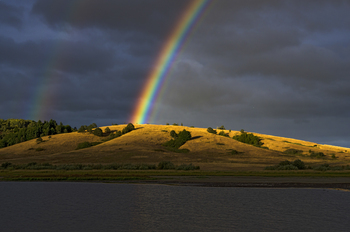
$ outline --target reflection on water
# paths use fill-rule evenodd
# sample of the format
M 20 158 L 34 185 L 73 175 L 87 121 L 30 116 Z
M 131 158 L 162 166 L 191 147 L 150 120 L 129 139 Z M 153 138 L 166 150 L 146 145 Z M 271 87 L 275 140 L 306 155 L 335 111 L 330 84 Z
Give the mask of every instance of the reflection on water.
M 31 182 L 0 182 L 0 231 L 349 231 L 350 225 L 350 193 L 341 191 L 320 189 L 274 189 L 252 188 L 222 188 L 152 185 L 112 184 L 97 183 Z

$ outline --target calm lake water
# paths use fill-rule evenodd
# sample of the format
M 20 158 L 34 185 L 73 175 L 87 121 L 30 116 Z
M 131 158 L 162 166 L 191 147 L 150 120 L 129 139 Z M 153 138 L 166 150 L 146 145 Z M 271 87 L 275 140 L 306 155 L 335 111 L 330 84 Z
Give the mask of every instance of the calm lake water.
M 0 182 L 0 231 L 350 231 L 350 192 L 322 189 L 291 189 L 245 188 L 219 188 L 184 186 L 149 185 L 96 183 L 38 182 Z

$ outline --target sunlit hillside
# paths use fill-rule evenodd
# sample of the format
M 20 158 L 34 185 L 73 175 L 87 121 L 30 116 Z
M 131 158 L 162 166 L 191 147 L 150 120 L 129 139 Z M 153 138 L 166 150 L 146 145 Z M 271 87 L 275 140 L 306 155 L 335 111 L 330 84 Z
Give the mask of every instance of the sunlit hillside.
M 176 164 L 191 163 L 200 166 L 201 170 L 260 170 L 269 165 L 274 165 L 284 160 L 291 160 L 300 159 L 307 164 L 329 163 L 333 165 L 346 165 L 350 163 L 350 149 L 313 143 L 294 139 L 253 133 L 262 138 L 263 147 L 257 147 L 234 140 L 233 136 L 242 132 L 225 130 L 229 137 L 208 133 L 206 128 L 197 128 L 167 125 L 135 125 L 136 129 L 119 137 L 88 148 L 76 150 L 79 143 L 86 142 L 101 142 L 105 137 L 98 137 L 87 132 L 83 133 L 74 132 L 43 137 L 43 142 L 38 143 L 36 139 L 0 149 L 0 163 L 9 162 L 19 164 L 32 162 L 57 164 L 78 163 L 88 164 L 95 163 L 107 164 L 112 163 L 137 163 L 156 164 L 161 161 L 170 161 Z M 171 139 L 170 133 L 171 129 L 179 132 L 185 129 L 191 133 L 192 139 L 186 142 L 180 149 L 189 149 L 188 153 L 179 153 L 168 150 L 163 144 Z M 109 126 L 112 133 L 117 130 L 122 130 L 126 125 Z M 310 156 L 311 152 L 321 152 L 326 156 L 319 158 Z M 287 154 L 283 152 L 289 149 L 299 150 L 299 154 Z M 232 150 L 236 150 L 239 154 L 233 154 Z M 106 127 L 100 127 L 104 131 Z

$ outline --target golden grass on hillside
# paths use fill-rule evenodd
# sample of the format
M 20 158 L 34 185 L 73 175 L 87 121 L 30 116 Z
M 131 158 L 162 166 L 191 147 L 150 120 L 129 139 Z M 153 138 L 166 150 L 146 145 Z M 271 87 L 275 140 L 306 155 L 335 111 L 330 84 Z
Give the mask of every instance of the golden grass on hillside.
M 135 125 L 136 130 L 122 136 L 92 147 L 79 150 L 75 150 L 78 144 L 86 141 L 91 142 L 100 142 L 103 138 L 87 133 L 74 133 L 54 135 L 49 138 L 43 137 L 44 142 L 37 144 L 36 140 L 27 141 L 13 146 L 0 149 L 0 163 L 8 162 L 21 164 L 32 162 L 57 164 L 80 163 L 88 164 L 93 163 L 107 164 L 112 163 L 139 163 L 156 164 L 162 161 L 170 161 L 176 164 L 189 163 L 200 166 L 202 170 L 260 170 L 269 165 L 274 165 L 284 160 L 291 160 L 300 159 L 309 164 L 320 164 L 325 162 L 336 165 L 344 165 L 349 164 L 350 158 L 349 149 L 324 145 L 293 139 L 253 133 L 262 138 L 266 149 L 256 147 L 233 140 L 232 136 L 241 132 L 224 130 L 229 134 L 230 138 L 208 133 L 206 128 L 193 128 L 181 126 L 161 125 Z M 174 130 L 178 133 L 184 129 L 191 132 L 192 139 L 180 148 L 191 150 L 187 153 L 177 153 L 166 149 L 162 144 L 171 139 L 170 131 Z M 327 156 L 323 159 L 311 158 L 308 151 L 322 152 Z M 304 151 L 302 155 L 289 155 L 282 152 L 288 149 L 296 149 Z M 123 129 L 126 125 L 111 125 L 110 128 L 112 132 Z M 231 150 L 235 150 L 241 153 L 233 155 Z M 331 158 L 332 154 L 336 155 L 336 159 Z M 44 150 L 37 152 L 37 147 Z M 103 131 L 107 127 L 100 127 Z

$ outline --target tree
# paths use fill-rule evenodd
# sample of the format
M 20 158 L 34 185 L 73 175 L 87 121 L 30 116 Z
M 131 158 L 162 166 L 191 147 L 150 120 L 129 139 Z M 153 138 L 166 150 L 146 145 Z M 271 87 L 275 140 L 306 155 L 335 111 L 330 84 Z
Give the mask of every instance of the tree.
M 106 127 L 105 129 L 105 133 L 110 133 L 111 131 L 109 127 Z
M 170 136 L 174 138 L 177 138 L 178 137 L 177 133 L 173 130 L 170 132 Z
M 176 138 L 166 142 L 166 143 L 163 144 L 164 146 L 169 147 L 177 148 L 177 149 L 187 142 L 187 141 L 191 139 L 191 134 L 188 130 L 187 132 L 184 128 L 184 130 L 178 133 Z
M 65 127 L 64 125 L 64 131 L 63 129 L 64 133 L 68 133 L 72 132 L 72 127 L 70 125 L 66 125 Z
M 226 137 L 228 137 L 230 136 L 223 131 L 221 131 L 220 130 L 219 135 Z
M 122 134 L 125 134 L 135 129 L 134 125 L 131 123 L 129 123 L 124 129 L 123 127 Z
M 79 133 L 85 132 L 85 126 L 83 124 L 78 130 Z
M 215 134 L 217 134 L 217 131 L 210 127 L 208 127 L 207 132 Z
M 241 142 L 253 145 L 259 147 L 260 147 L 264 144 L 260 141 L 262 140 L 260 137 L 256 136 L 252 133 L 250 134 L 245 132 L 238 135 L 233 136 L 233 140 L 234 139 Z
M 96 123 L 92 123 L 90 126 L 94 127 L 92 128 L 97 128 L 97 124 Z
M 96 128 L 92 125 L 90 125 L 87 127 L 87 131 L 91 133 L 93 133 L 93 130 L 91 129 Z
M 102 136 L 103 134 L 102 129 L 98 128 L 96 128 L 93 132 L 94 135 L 98 136 Z
M 218 127 L 218 129 L 223 130 L 225 130 L 225 127 L 223 125 L 220 127 Z

